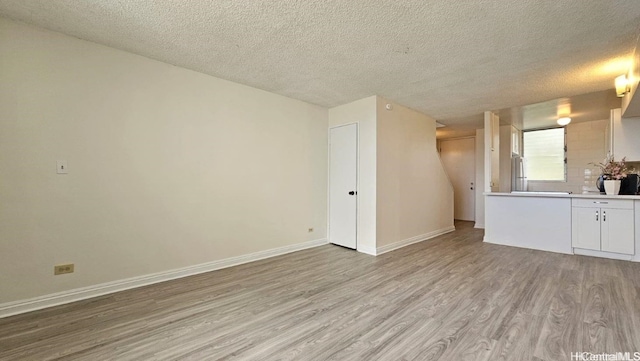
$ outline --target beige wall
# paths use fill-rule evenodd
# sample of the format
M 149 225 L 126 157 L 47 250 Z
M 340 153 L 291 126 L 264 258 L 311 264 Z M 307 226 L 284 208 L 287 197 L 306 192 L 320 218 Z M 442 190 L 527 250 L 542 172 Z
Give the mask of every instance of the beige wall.
M 358 185 L 357 210 L 358 214 L 357 235 L 357 249 L 364 253 L 375 254 L 376 242 L 376 134 L 376 95 L 329 109 L 328 113 L 329 127 L 354 123 L 358 123 Z
M 357 247 L 359 251 L 372 254 L 386 251 L 385 246 L 401 243 L 409 239 L 415 239 L 445 230 L 453 226 L 453 191 L 437 154 L 435 132 L 435 120 L 425 115 L 377 96 L 373 96 L 347 104 L 329 109 L 329 127 L 353 123 L 359 123 L 358 153 L 358 236 Z M 385 109 L 386 104 L 392 104 L 392 111 Z
M 453 226 L 453 190 L 442 166 L 436 147 L 435 120 L 423 114 L 378 96 L 377 104 L 377 248 L 431 234 Z M 392 110 L 385 109 L 386 103 L 393 106 Z
M 85 41 L 6 20 L 0 19 L 0 250 L 0 303 L 208 262 L 326 237 L 327 109 L 219 79 Z M 74 274 L 53 277 L 53 265 L 70 261 L 77 266 Z M 55 174 L 56 160 L 68 160 L 69 175 Z
M 529 191 L 569 191 L 575 193 L 581 193 L 589 191 L 597 191 L 595 184 L 596 180 L 600 174 L 599 168 L 589 165 L 590 162 L 601 162 L 605 158 L 607 153 L 606 144 L 606 137 L 609 120 L 593 121 L 569 124 L 566 128 L 567 156 L 567 182 L 555 182 L 529 181 Z

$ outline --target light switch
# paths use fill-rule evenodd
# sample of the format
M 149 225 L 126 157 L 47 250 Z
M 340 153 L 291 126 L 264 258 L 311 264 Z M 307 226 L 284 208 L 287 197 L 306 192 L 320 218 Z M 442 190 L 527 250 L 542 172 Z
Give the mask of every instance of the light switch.
M 56 162 L 57 170 L 57 174 L 67 174 L 68 172 L 68 168 L 67 161 L 65 160 L 59 160 L 57 161 Z

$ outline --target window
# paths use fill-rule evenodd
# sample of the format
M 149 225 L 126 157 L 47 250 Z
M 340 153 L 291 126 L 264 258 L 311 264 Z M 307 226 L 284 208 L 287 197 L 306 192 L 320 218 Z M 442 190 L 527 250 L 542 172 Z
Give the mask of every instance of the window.
M 541 130 L 527 131 L 523 133 L 523 151 L 526 162 L 526 173 L 529 181 L 566 181 L 566 163 L 565 128 L 554 128 Z

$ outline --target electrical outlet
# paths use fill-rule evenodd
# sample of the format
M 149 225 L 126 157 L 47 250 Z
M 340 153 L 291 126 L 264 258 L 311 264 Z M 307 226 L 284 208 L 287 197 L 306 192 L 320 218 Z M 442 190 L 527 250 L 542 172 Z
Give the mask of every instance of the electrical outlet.
M 314 231 L 314 228 L 308 228 L 308 232 L 310 233 Z
M 63 274 L 72 273 L 74 272 L 74 264 L 61 264 L 63 265 L 58 265 L 54 266 L 54 275 L 59 275 Z

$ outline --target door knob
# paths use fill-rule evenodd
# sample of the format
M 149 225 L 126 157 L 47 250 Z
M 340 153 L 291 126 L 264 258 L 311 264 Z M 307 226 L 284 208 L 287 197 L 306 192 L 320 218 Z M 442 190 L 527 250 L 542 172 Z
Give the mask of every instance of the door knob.
M 349 194 L 350 195 L 354 195 L 358 193 L 354 191 L 349 191 L 348 195 Z

